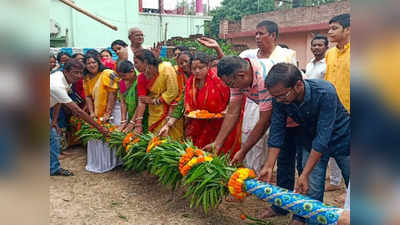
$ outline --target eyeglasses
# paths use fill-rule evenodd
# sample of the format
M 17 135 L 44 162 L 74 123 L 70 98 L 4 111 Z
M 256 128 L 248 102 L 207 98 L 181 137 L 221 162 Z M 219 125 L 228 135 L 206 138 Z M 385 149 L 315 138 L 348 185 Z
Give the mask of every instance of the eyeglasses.
M 291 93 L 293 89 L 290 89 L 287 93 L 282 95 L 276 96 L 273 98 L 280 99 L 285 99 L 290 96 Z

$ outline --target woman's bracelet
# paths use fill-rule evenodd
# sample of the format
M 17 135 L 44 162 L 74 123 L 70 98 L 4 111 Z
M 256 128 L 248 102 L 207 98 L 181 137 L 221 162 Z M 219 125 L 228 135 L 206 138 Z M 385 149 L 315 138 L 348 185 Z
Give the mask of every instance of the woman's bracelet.
M 142 118 L 144 117 L 139 117 L 135 119 L 135 121 L 140 120 L 144 119 Z
M 161 102 L 160 98 L 154 98 L 152 101 L 152 103 L 157 105 L 161 104 Z
M 121 120 L 120 123 L 126 123 L 128 121 L 126 120 Z
M 128 121 L 130 122 L 128 123 L 135 124 L 135 121 L 131 120 L 132 121 Z

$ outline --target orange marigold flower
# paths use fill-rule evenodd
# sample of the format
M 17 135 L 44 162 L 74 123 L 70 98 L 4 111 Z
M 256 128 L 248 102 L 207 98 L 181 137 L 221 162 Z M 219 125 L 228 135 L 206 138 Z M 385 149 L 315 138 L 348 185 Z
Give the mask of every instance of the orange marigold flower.
M 245 214 L 243 212 L 240 216 L 241 219 L 244 220 L 247 218 Z

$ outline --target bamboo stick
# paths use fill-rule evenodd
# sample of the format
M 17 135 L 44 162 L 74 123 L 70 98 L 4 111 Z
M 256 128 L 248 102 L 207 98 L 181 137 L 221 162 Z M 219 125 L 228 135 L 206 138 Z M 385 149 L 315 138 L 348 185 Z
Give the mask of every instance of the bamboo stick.
M 65 4 L 80 12 L 85 15 L 95 20 L 112 29 L 116 31 L 118 30 L 117 26 L 113 25 L 98 17 L 79 7 L 73 3 L 68 0 L 58 0 Z

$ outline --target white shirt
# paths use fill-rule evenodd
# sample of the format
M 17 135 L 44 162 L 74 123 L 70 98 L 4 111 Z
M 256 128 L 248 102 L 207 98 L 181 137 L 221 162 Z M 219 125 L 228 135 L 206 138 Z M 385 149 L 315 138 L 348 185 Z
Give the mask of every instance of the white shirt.
M 134 64 L 134 52 L 132 50 L 131 46 L 128 46 L 128 60 Z
M 297 66 L 296 53 L 294 50 L 283 48 L 277 45 L 271 54 L 269 58 L 258 58 L 257 54 L 259 50 L 259 48 L 253 49 L 249 49 L 242 52 L 239 56 L 243 58 L 258 59 L 264 62 L 269 61 L 274 65 L 278 63 L 283 62 L 291 63 Z
M 62 71 L 56 71 L 50 75 L 50 108 L 57 104 L 58 103 L 69 103 L 73 100 L 69 97 L 68 92 L 72 85 L 68 83 Z
M 314 62 L 315 58 L 314 58 L 307 64 L 306 68 L 306 72 L 305 74 L 308 79 L 325 79 L 326 67 L 326 62 L 325 58 L 322 59 L 316 62 Z

